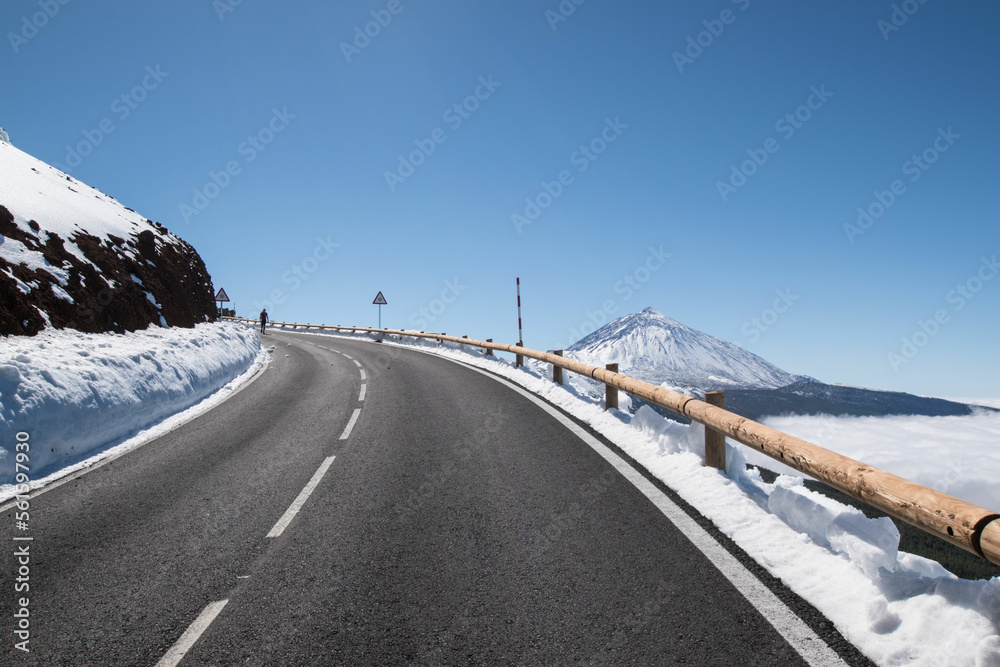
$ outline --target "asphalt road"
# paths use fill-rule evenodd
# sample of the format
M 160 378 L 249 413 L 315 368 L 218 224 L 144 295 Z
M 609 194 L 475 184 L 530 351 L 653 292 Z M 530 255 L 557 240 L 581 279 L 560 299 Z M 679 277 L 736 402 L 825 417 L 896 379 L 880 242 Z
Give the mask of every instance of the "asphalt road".
M 180 665 L 639 664 L 803 665 L 801 655 L 655 505 L 600 455 L 533 401 L 484 375 L 427 354 L 359 341 L 269 332 L 264 343 L 275 345 L 271 364 L 259 379 L 216 409 L 132 453 L 31 500 L 30 653 L 14 650 L 14 549 L 4 548 L 1 606 L 4 665 L 155 665 L 187 648 Z M 817 612 L 773 581 L 764 582 L 851 665 L 866 662 Z M 14 509 L 4 511 L 0 541 L 14 545 Z M 741 560 L 748 561 L 732 544 L 724 545 Z

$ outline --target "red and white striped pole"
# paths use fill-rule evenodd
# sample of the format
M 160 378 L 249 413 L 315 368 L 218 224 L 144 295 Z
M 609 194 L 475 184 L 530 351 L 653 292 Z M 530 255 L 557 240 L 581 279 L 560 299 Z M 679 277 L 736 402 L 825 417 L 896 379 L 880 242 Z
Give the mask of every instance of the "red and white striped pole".
M 518 276 L 517 281 L 517 297 L 518 319 L 519 339 L 518 346 L 523 347 L 523 335 L 522 331 L 521 308 L 520 285 L 520 280 Z

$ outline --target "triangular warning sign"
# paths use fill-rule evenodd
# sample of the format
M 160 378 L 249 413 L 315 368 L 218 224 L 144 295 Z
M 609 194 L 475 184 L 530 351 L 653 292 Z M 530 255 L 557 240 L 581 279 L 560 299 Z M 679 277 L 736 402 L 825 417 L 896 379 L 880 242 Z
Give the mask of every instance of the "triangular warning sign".
M 223 287 L 218 292 L 215 297 L 215 301 L 220 302 L 229 302 L 230 300 Z
M 387 302 L 381 291 L 379 291 L 373 303 L 379 305 L 387 305 Z

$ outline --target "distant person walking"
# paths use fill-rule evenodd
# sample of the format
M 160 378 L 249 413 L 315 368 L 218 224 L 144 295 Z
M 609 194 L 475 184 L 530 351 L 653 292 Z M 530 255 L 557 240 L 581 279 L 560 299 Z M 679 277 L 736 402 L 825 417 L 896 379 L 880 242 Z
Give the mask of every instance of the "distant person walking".
M 265 308 L 261 312 L 259 317 L 260 323 L 260 333 L 263 335 L 265 332 L 266 323 L 268 322 L 268 315 Z

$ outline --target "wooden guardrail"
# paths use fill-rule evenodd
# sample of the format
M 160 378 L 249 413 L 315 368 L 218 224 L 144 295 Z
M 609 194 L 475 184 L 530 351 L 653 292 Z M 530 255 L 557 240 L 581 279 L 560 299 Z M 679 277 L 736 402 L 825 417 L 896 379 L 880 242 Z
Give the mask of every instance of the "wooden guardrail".
M 921 485 L 818 446 L 692 397 L 641 381 L 615 371 L 593 366 L 554 354 L 518 346 L 430 333 L 360 327 L 298 324 L 273 322 L 275 326 L 371 333 L 447 341 L 482 349 L 488 352 L 503 351 L 516 355 L 519 363 L 526 356 L 593 379 L 696 421 L 799 471 L 831 486 L 892 516 L 999 565 L 1000 561 L 1000 514 Z M 256 322 L 244 318 L 225 318 Z

